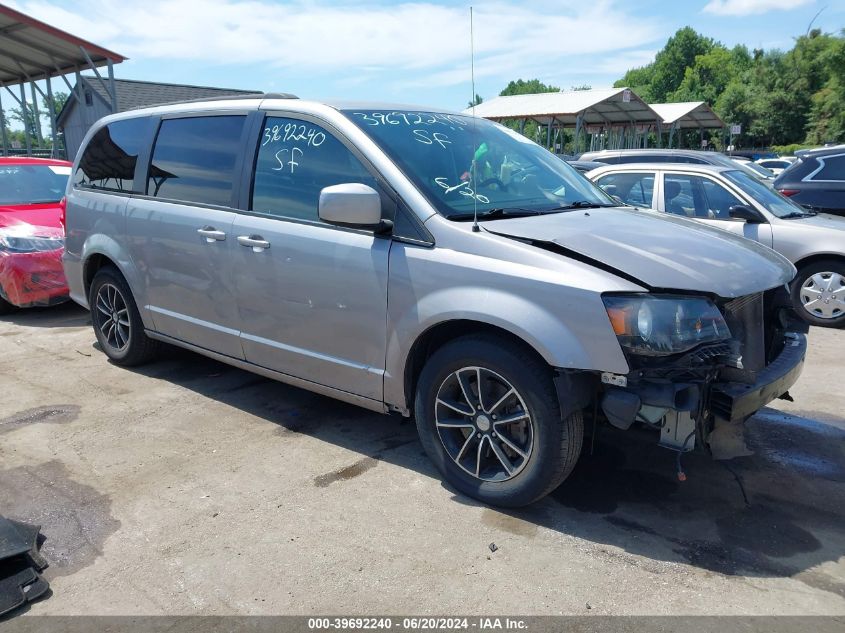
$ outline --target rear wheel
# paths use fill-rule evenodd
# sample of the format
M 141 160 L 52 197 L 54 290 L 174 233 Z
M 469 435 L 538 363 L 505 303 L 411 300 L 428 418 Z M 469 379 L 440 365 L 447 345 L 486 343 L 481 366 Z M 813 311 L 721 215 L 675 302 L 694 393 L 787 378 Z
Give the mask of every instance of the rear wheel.
M 455 340 L 435 352 L 427 362 L 420 376 L 415 405 L 416 424 L 424 448 L 445 479 L 461 492 L 491 505 L 514 507 L 527 505 L 548 494 L 568 476 L 579 457 L 583 436 L 583 424 L 580 411 L 562 420 L 550 368 L 521 346 L 489 336 L 473 336 Z
M 109 266 L 100 269 L 95 275 L 90 288 L 89 302 L 95 334 L 102 351 L 116 364 L 127 366 L 139 365 L 152 359 L 158 351 L 159 343 L 146 335 L 140 315 L 128 285 L 123 277 L 115 268 Z
M 792 300 L 796 311 L 810 324 L 826 327 L 840 327 L 845 324 L 845 263 L 837 260 L 822 260 L 801 268 L 792 285 Z

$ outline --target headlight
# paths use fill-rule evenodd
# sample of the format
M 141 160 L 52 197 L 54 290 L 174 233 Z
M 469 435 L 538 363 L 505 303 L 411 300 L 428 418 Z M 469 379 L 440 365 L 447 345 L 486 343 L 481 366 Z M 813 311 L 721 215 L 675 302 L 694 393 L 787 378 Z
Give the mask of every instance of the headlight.
M 631 353 L 643 355 L 662 355 L 680 353 L 691 349 L 700 344 L 731 339 L 731 333 L 720 311 L 710 300 L 700 297 L 640 294 L 636 295 L 605 295 L 603 299 L 612 326 L 622 347 Z
M 17 236 L 9 235 L 0 235 L 0 251 L 5 251 L 13 253 L 27 253 L 56 250 L 63 247 L 64 239 L 57 237 Z

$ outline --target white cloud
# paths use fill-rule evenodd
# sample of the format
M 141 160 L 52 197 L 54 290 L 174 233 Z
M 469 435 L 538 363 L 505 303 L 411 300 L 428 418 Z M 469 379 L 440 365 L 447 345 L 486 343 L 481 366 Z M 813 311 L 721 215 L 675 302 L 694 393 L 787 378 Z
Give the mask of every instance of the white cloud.
M 741 16 L 766 13 L 774 10 L 790 10 L 814 2 L 814 0 L 712 0 L 703 8 L 703 12 L 719 15 L 737 16 Z
M 275 2 L 268 0 L 154 0 L 139 3 L 116 0 L 80 0 L 72 10 L 45 0 L 16 0 L 10 4 L 28 14 L 133 59 L 157 60 L 164 64 L 195 62 L 206 64 L 266 65 L 268 82 L 281 72 L 291 75 L 340 75 L 353 82 L 357 72 L 368 77 L 378 73 L 397 82 L 448 86 L 466 82 L 469 75 L 469 8 L 423 2 L 408 2 L 386 5 L 372 0 L 361 2 L 306 0 Z M 477 1 L 474 13 L 476 77 L 572 74 L 569 59 L 591 57 L 600 69 L 604 56 L 651 43 L 661 35 L 654 17 L 641 17 L 616 0 L 598 0 L 588 3 L 561 3 L 560 9 L 550 9 L 548 3 L 513 0 Z

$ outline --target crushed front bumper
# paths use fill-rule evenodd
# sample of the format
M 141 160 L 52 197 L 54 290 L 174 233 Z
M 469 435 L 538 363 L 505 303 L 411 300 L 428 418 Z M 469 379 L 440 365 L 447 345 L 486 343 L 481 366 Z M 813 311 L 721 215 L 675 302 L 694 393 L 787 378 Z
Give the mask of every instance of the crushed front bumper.
M 67 300 L 69 293 L 61 261 L 62 249 L 27 253 L 18 253 L 0 252 L 0 298 L 18 307 L 47 306 Z
M 807 349 L 807 337 L 804 333 L 788 332 L 785 336 L 785 344 L 779 355 L 758 373 L 756 382 L 752 385 L 734 382 L 713 384 L 710 395 L 710 410 L 716 416 L 728 421 L 740 420 L 751 415 L 770 402 L 787 392 L 795 383 L 802 372 Z

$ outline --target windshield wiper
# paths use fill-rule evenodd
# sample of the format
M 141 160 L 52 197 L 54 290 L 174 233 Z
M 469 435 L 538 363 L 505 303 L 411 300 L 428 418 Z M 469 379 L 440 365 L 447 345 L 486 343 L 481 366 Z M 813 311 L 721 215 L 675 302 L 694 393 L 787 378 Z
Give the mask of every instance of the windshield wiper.
M 594 208 L 607 208 L 617 206 L 613 204 L 592 202 L 581 200 L 569 204 L 561 205 L 552 209 L 552 211 Z
M 477 213 L 478 220 L 491 220 L 507 218 L 532 216 L 533 215 L 542 215 L 541 210 L 513 207 L 511 208 L 500 208 L 486 209 Z M 476 213 L 461 213 L 449 215 L 447 219 L 458 221 L 463 221 L 472 220 L 476 217 Z

